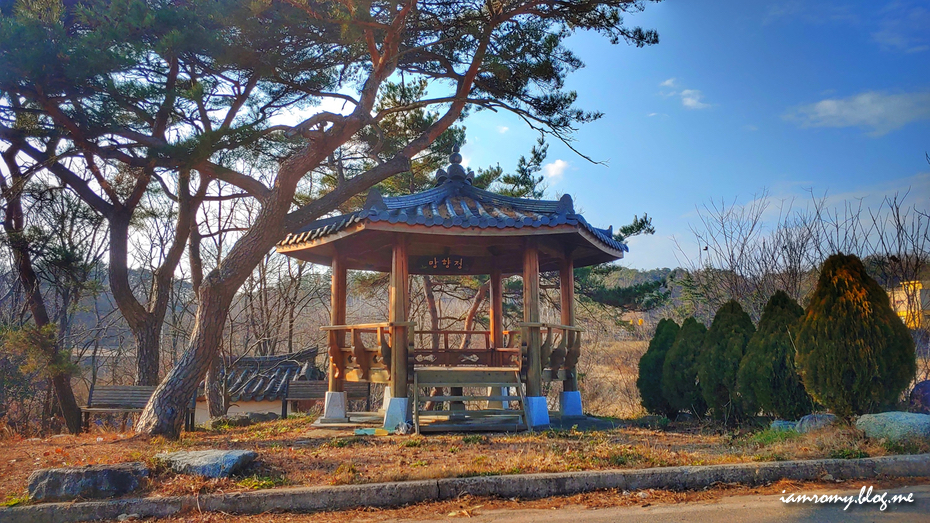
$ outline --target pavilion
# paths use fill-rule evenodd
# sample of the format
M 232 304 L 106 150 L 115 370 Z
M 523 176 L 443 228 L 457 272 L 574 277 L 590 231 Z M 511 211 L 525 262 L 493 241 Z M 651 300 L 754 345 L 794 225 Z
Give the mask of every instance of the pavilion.
M 347 419 L 344 381 L 365 381 L 386 384 L 384 428 L 392 429 L 415 418 L 419 408 L 415 383 L 424 384 L 424 376 L 447 377 L 453 395 L 438 398 L 446 402 L 476 398 L 462 394 L 461 384 L 499 386 L 502 371 L 515 376 L 514 386 L 520 396 L 510 396 L 493 387 L 486 398 L 490 401 L 523 400 L 525 424 L 530 428 L 548 426 L 549 415 L 542 383 L 561 380 L 560 410 L 563 417 L 583 415 L 576 368 L 581 349 L 581 329 L 575 325 L 573 269 L 620 259 L 629 248 L 608 229 L 596 229 L 575 211 L 570 195 L 551 201 L 507 197 L 472 186 L 474 174 L 465 170 L 457 146 L 446 169 L 437 170 L 435 187 L 416 194 L 385 198 L 373 187 L 361 210 L 319 220 L 289 235 L 277 245 L 277 252 L 332 268 L 331 325 L 322 328 L 329 333 L 329 383 L 322 421 L 343 421 Z M 485 341 L 484 346 L 464 349 L 449 348 L 447 336 L 463 331 L 420 331 L 409 320 L 408 277 L 412 274 L 461 275 L 488 275 L 490 279 L 489 330 L 467 333 Z M 346 325 L 346 277 L 348 269 L 390 273 L 390 297 L 386 323 Z M 523 275 L 523 320 L 514 331 L 504 331 L 502 321 L 502 277 Z M 540 272 L 559 271 L 560 323 L 542 323 L 540 317 Z

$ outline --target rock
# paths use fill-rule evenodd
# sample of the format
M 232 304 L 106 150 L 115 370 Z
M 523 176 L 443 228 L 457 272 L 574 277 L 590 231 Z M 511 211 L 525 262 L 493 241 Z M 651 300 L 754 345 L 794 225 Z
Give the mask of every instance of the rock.
M 925 414 L 930 414 L 930 380 L 925 380 L 916 384 L 910 394 L 909 409 L 911 412 Z
M 796 430 L 801 433 L 806 433 L 821 429 L 833 423 L 836 419 L 835 415 L 827 413 L 821 413 L 817 414 L 810 414 L 803 417 L 797 422 Z
M 778 420 L 773 420 L 770 425 L 770 429 L 776 431 L 796 431 L 797 429 L 798 422 L 794 421 Z
M 877 414 L 866 414 L 859 417 L 856 423 L 856 427 L 864 432 L 867 437 L 877 439 L 885 439 L 895 442 L 901 442 L 916 438 L 930 438 L 930 415 L 905 412 L 886 412 Z
M 685 412 L 679 412 L 676 416 L 675 420 L 678 422 L 690 422 L 695 420 L 695 417 L 691 413 Z
M 267 412 L 263 413 L 255 412 L 251 412 L 246 415 L 252 423 L 258 423 L 272 421 L 279 419 L 279 415 L 273 412 Z
M 206 422 L 205 427 L 209 430 L 214 430 L 231 427 L 242 427 L 251 425 L 253 423 L 248 415 L 240 414 L 236 414 L 234 415 L 228 415 L 212 418 Z
M 637 497 L 641 499 L 645 499 L 649 497 L 649 493 L 644 491 L 640 491 L 642 492 L 637 493 Z
M 253 451 L 237 450 L 205 450 L 203 451 L 182 451 L 156 455 L 155 458 L 163 461 L 175 472 L 186 474 L 194 474 L 214 478 L 228 477 L 247 466 L 257 457 L 257 453 Z
M 79 498 L 90 499 L 120 496 L 138 489 L 149 474 L 149 470 L 143 463 L 135 462 L 112 465 L 101 465 L 81 467 L 42 469 L 34 471 L 29 477 L 28 482 L 29 498 L 38 501 L 66 501 Z
M 821 480 L 826 481 L 833 481 L 836 479 L 830 474 L 826 474 L 821 477 Z
M 139 514 L 134 513 L 130 514 L 127 514 L 123 513 L 125 514 L 121 514 L 117 517 L 117 521 L 121 522 L 126 521 L 133 521 L 141 519 Z

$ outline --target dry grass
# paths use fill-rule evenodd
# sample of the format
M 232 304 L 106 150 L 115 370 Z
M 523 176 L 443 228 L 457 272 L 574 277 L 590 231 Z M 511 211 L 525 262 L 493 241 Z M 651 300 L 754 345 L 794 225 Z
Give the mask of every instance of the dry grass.
M 694 423 L 669 425 L 668 431 L 629 427 L 600 432 L 556 431 L 515 434 L 358 437 L 349 432 L 312 428 L 310 416 L 221 431 L 186 433 L 178 441 L 108 433 L 56 437 L 39 440 L 11 440 L 0 443 L 5 462 L 0 463 L 0 500 L 22 496 L 29 473 L 40 468 L 134 461 L 149 462 L 157 470 L 147 488 L 146 495 L 172 495 L 217 492 L 232 492 L 286 485 L 290 486 L 333 485 L 455 477 L 618 468 L 638 468 L 839 457 L 856 457 L 930 451 L 926 441 L 907 446 L 894 446 L 866 440 L 855 428 L 838 426 L 805 435 L 786 435 L 767 431 L 740 430 L 728 432 Z M 152 457 L 161 451 L 210 448 L 256 450 L 261 463 L 237 479 L 212 480 L 170 473 L 158 467 Z
M 638 363 L 648 346 L 648 341 L 619 341 L 615 342 L 595 344 L 583 352 L 579 365 L 579 384 L 585 399 L 585 407 L 588 412 L 596 415 L 621 418 L 634 418 L 644 414 L 636 384 L 638 373 Z

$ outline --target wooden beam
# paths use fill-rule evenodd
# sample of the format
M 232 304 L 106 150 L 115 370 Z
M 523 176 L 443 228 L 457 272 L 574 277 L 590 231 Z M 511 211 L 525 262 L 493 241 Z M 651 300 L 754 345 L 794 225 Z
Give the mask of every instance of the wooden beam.
M 524 321 L 528 323 L 538 323 L 540 319 L 539 286 L 539 252 L 536 238 L 529 237 L 525 239 L 523 281 Z M 542 368 L 540 331 L 538 327 L 528 326 L 524 330 L 528 333 L 525 341 L 527 345 L 527 379 L 526 386 L 527 396 L 537 397 L 542 395 L 542 381 L 541 376 Z
M 491 346 L 495 348 L 503 348 L 503 335 L 502 274 L 500 270 L 496 268 L 491 270 L 490 277 L 490 309 L 489 313 L 491 341 Z
M 346 291 L 347 281 L 347 270 L 344 255 L 337 250 L 332 260 L 331 307 L 331 323 L 335 325 L 346 324 L 346 307 L 347 295 Z M 340 392 L 344 390 L 344 378 L 336 379 L 336 360 L 330 356 L 329 377 L 329 391 Z M 345 347 L 345 332 L 334 331 L 329 333 L 331 349 Z
M 394 236 L 392 260 L 392 269 L 390 283 L 389 322 L 396 324 L 405 323 L 407 319 L 408 303 L 408 271 L 407 236 L 399 233 Z M 407 333 L 408 327 L 404 325 L 395 325 L 391 339 L 391 396 L 397 398 L 408 398 L 407 375 L 408 356 L 407 343 Z
M 561 321 L 563 325 L 571 326 L 575 327 L 574 294 L 574 274 L 573 276 L 574 265 L 572 257 L 569 254 L 562 259 L 560 270 L 560 297 Z M 572 372 L 563 383 L 563 391 L 573 391 L 577 390 L 577 372 Z M 563 335 L 566 336 L 578 336 L 579 332 L 570 334 L 567 330 Z

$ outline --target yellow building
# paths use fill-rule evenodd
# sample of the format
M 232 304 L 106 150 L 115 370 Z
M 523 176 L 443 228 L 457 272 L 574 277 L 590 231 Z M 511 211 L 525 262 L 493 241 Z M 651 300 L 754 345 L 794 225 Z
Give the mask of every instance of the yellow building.
M 913 329 L 930 327 L 930 288 L 926 288 L 923 281 L 907 281 L 889 291 L 889 296 L 893 308 L 908 328 Z

